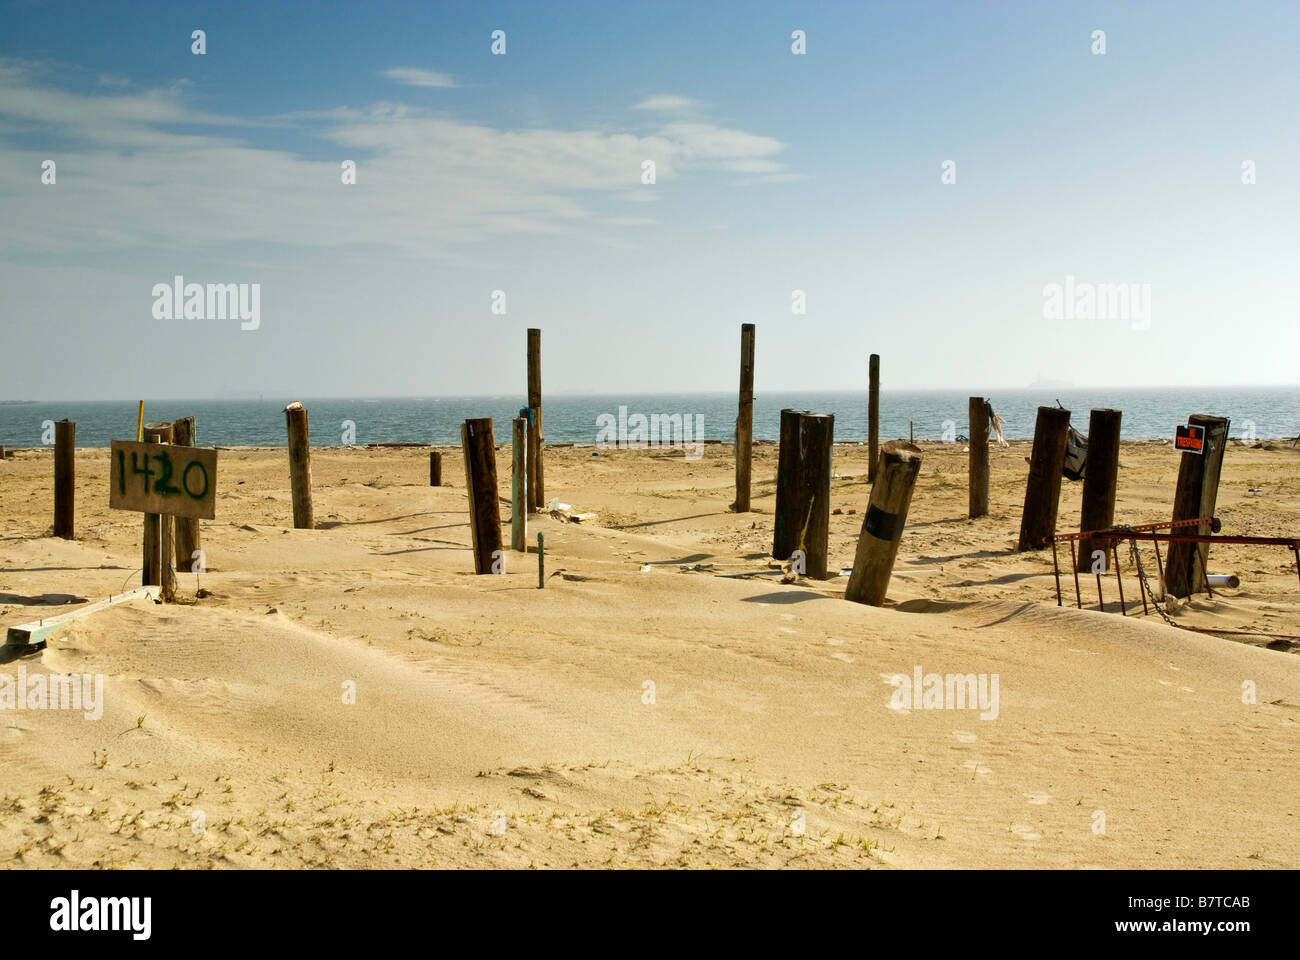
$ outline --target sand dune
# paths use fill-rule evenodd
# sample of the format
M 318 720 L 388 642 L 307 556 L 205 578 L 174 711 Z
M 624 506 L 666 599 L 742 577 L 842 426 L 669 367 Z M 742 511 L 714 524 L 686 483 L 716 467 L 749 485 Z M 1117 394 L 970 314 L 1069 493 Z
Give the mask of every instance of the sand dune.
M 317 530 L 291 530 L 285 450 L 222 451 L 217 520 L 202 524 L 209 573 L 181 576 L 182 604 L 129 603 L 78 621 L 63 641 L 0 666 L 3 671 L 104 674 L 104 716 L 95 722 L 71 711 L 0 711 L 0 759 L 5 775 L 0 862 L 12 867 L 465 866 L 1300 867 L 1300 835 L 1293 806 L 1300 741 L 1300 662 L 1288 641 L 1225 639 L 1096 609 L 1095 589 L 1083 584 L 1084 610 L 1056 606 L 1050 554 L 1014 555 L 1028 444 L 993 451 L 992 516 L 965 521 L 965 458 L 959 445 L 928 444 L 887 607 L 878 610 L 842 601 L 846 578 L 782 585 L 769 561 L 776 447 L 758 448 L 753 514 L 732 515 L 730 448 L 711 446 L 699 462 L 653 452 L 550 450 L 546 492 L 597 516 L 579 525 L 543 515 L 529 524 L 546 535 L 548 586 L 538 591 L 535 553 L 509 555 L 506 576 L 473 576 L 459 451 L 446 451 L 446 487 L 430 489 L 422 450 L 314 450 Z M 0 465 L 0 617 L 6 626 L 64 609 L 60 600 L 103 597 L 139 583 L 139 515 L 107 510 L 107 451 L 78 451 L 78 541 L 51 539 L 50 455 L 25 451 Z M 1242 589 L 1195 600 L 1176 615 L 1184 623 L 1300 634 L 1300 587 L 1289 551 L 1234 546 L 1215 553 L 1211 570 L 1241 574 Z M 1226 456 L 1219 506 L 1225 532 L 1289 535 L 1300 529 L 1300 451 L 1233 447 Z M 1133 523 L 1167 519 L 1178 460 L 1165 446 L 1124 445 L 1117 517 Z M 997 718 L 969 709 L 900 709 L 891 677 L 922 672 L 998 677 Z M 865 447 L 837 448 L 834 502 L 830 541 L 832 571 L 849 566 L 868 495 Z M 1065 484 L 1060 529 L 1077 526 L 1079 487 Z M 509 447 L 497 451 L 502 478 L 508 475 Z

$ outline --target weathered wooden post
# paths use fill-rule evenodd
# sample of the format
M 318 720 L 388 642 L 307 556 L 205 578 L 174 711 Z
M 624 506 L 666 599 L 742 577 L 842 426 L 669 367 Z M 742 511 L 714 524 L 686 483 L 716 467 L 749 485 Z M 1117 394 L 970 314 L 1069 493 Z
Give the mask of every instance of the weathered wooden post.
M 541 329 L 530 327 L 527 331 L 527 382 L 528 404 L 531 414 L 526 451 L 526 458 L 528 474 L 527 483 L 529 502 L 534 511 L 540 511 L 545 507 L 543 453 L 544 442 L 542 416 L 541 360 L 540 353 Z
M 441 486 L 442 462 L 442 453 L 433 450 L 430 454 L 430 487 L 436 487 Z
M 797 547 L 803 520 L 798 511 L 798 506 L 802 496 L 802 452 L 800 446 L 800 413 L 792 409 L 782 409 L 780 417 L 780 432 L 774 518 L 774 534 L 772 555 L 775 559 L 786 560 Z
M 181 572 L 194 572 L 197 561 L 195 554 L 201 550 L 200 520 L 196 518 L 186 517 L 175 517 L 175 553 L 176 571 Z M 176 445 L 189 446 L 197 446 L 196 420 L 193 416 L 177 418 L 173 425 L 173 441 Z
M 502 542 L 492 418 L 466 419 L 462 426 L 461 433 L 469 507 L 472 544 L 476 574 L 504 573 L 502 561 Z
M 1080 532 L 1109 528 L 1113 524 L 1116 494 L 1120 445 L 1121 411 L 1112 409 L 1093 409 L 1091 412 L 1082 493 Z M 1100 551 L 1104 559 L 1112 554 L 1113 542 L 1097 538 L 1090 538 L 1080 542 L 1076 571 L 1086 573 L 1092 570 L 1095 552 Z M 1110 561 L 1103 559 L 1101 570 L 1106 571 Z
M 800 447 L 802 454 L 802 492 L 799 505 L 800 518 L 799 547 L 804 550 L 807 576 L 814 579 L 828 579 L 828 532 L 830 513 L 830 493 L 832 470 L 834 417 L 830 414 L 805 413 L 800 415 Z
M 163 600 L 169 602 L 175 599 L 175 570 L 173 564 L 173 516 L 166 514 L 145 514 L 143 551 L 144 563 L 144 585 L 160 585 Z M 143 425 L 144 441 L 159 444 L 171 444 L 173 436 L 174 424 L 167 422 L 150 422 Z
M 751 482 L 753 439 L 753 391 L 755 352 L 755 324 L 747 323 L 741 326 L 740 375 L 738 412 L 735 431 L 736 493 L 734 509 L 737 513 L 749 512 L 751 503 Z
M 288 437 L 288 448 L 291 477 L 291 491 L 294 527 L 301 529 L 314 529 L 310 453 L 308 434 L 308 412 L 301 402 L 292 402 L 285 409 Z
M 868 440 L 869 458 L 868 481 L 874 483 L 877 472 L 879 425 L 879 355 L 871 354 L 869 358 Z
M 513 420 L 511 501 L 512 509 L 511 532 L 511 549 L 526 553 L 527 484 L 526 473 L 527 417 L 517 417 Z
M 55 422 L 54 475 L 54 536 L 70 540 L 75 538 L 75 422 L 65 419 Z
M 1188 420 L 1189 424 L 1206 428 L 1202 453 L 1184 451 L 1180 464 L 1172 516 L 1175 521 L 1214 516 L 1218 487 L 1230 423 L 1229 419 L 1207 415 L 1193 415 Z M 1169 595 L 1183 597 L 1204 590 L 1205 564 L 1208 560 L 1209 544 L 1182 543 L 1170 542 L 1165 572 L 1166 590 Z M 1197 535 L 1208 535 L 1212 531 L 1205 524 L 1195 527 Z M 1187 534 L 1192 528 L 1182 528 L 1179 533 Z
M 1063 466 L 1067 450 L 1070 411 L 1059 408 L 1040 406 L 1037 415 L 1017 550 L 1041 549 L 1049 544 L 1055 533 Z
M 989 511 L 989 434 L 990 414 L 988 401 L 981 397 L 970 397 L 968 410 L 969 424 L 969 489 L 968 502 L 970 519 L 986 516 Z
M 845 596 L 850 601 L 877 606 L 884 604 L 922 457 L 919 449 L 910 443 L 895 441 L 885 444 L 881 452 L 881 471 L 873 487 L 856 550 L 854 563 Z

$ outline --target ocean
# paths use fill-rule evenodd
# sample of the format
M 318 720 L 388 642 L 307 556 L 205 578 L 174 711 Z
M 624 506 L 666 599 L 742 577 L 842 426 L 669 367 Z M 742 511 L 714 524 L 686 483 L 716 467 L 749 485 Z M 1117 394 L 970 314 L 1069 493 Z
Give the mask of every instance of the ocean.
M 422 442 L 444 445 L 459 444 L 459 426 L 466 418 L 493 417 L 496 442 L 509 442 L 510 422 L 527 399 L 522 395 L 360 399 L 280 397 L 251 400 L 174 400 L 145 402 L 145 421 L 196 416 L 199 442 L 203 446 L 274 446 L 286 443 L 284 404 L 299 398 L 308 407 L 312 445 Z M 1175 427 L 1197 412 L 1231 418 L 1231 435 L 1249 440 L 1296 436 L 1300 431 L 1300 386 L 1244 388 L 1023 389 L 999 391 L 988 396 L 994 411 L 1004 419 L 1007 439 L 1032 438 L 1037 406 L 1061 403 L 1073 411 L 1072 423 L 1085 434 L 1091 407 L 1109 407 L 1123 410 L 1122 435 L 1124 440 L 1172 439 Z M 547 443 L 594 444 L 601 415 L 618 420 L 622 406 L 628 415 L 679 414 L 703 425 L 704 439 L 731 441 L 738 402 L 735 392 L 608 396 L 543 395 L 544 430 Z M 134 439 L 137 415 L 136 402 L 42 402 L 0 404 L 0 445 L 13 448 L 41 446 L 52 433 L 44 424 L 65 417 L 76 422 L 77 446 L 104 447 L 113 439 Z M 967 433 L 967 391 L 881 391 L 880 440 L 909 436 L 909 420 L 917 440 L 949 439 Z M 786 407 L 835 414 L 834 436 L 837 441 L 865 441 L 867 428 L 867 395 L 862 391 L 757 393 L 754 401 L 754 438 L 777 440 L 780 410 Z

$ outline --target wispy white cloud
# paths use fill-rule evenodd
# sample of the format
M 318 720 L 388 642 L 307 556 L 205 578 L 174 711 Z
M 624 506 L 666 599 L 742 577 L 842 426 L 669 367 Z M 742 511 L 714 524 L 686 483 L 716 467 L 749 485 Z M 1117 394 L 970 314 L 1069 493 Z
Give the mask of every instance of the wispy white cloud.
M 459 86 L 450 75 L 413 67 L 396 67 L 383 71 L 383 75 L 408 86 L 422 87 L 451 88 Z
M 318 109 L 270 117 L 213 116 L 193 107 L 183 87 L 88 94 L 55 89 L 41 76 L 0 63 L 0 126 L 17 122 L 25 132 L 23 146 L 0 141 L 0 202 L 8 227 L 0 237 L 0 256 L 5 252 L 110 252 L 132 247 L 181 249 L 262 243 L 304 248 L 356 246 L 381 247 L 417 257 L 463 256 L 469 245 L 502 235 L 608 230 L 653 224 L 630 210 L 636 201 L 653 201 L 674 178 L 710 175 L 741 182 L 790 174 L 776 158 L 785 146 L 776 139 L 704 123 L 672 123 L 646 135 L 614 130 L 500 129 L 400 103 Z M 295 126 L 313 146 L 313 158 L 257 144 L 258 128 Z M 52 156 L 59 161 L 57 186 L 40 185 L 40 161 Z M 655 161 L 658 187 L 640 183 L 644 160 Z M 341 184 L 341 162 L 357 162 L 357 184 Z M 46 131 L 61 145 L 53 153 L 31 145 Z
M 633 109 L 664 112 L 682 112 L 692 109 L 697 106 L 697 101 L 685 97 L 668 94 L 660 94 L 648 98 L 635 105 Z

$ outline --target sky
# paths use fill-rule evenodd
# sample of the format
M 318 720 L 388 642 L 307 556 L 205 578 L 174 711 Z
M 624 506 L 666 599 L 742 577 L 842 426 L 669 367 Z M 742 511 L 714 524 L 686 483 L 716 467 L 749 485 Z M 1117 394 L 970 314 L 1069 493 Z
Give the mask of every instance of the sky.
M 543 390 L 557 394 L 725 391 L 737 386 L 741 323 L 757 324 L 755 390 L 860 389 L 870 353 L 880 353 L 883 389 L 996 389 L 1055 379 L 1083 386 L 1298 384 L 1300 369 L 1300 3 L 1250 3 L 559 3 L 0 3 L 0 399 L 103 400 L 257 396 L 419 396 L 523 393 L 527 327 L 542 328 Z M 200 309 L 169 314 L 155 287 L 184 283 L 257 285 L 256 325 Z

